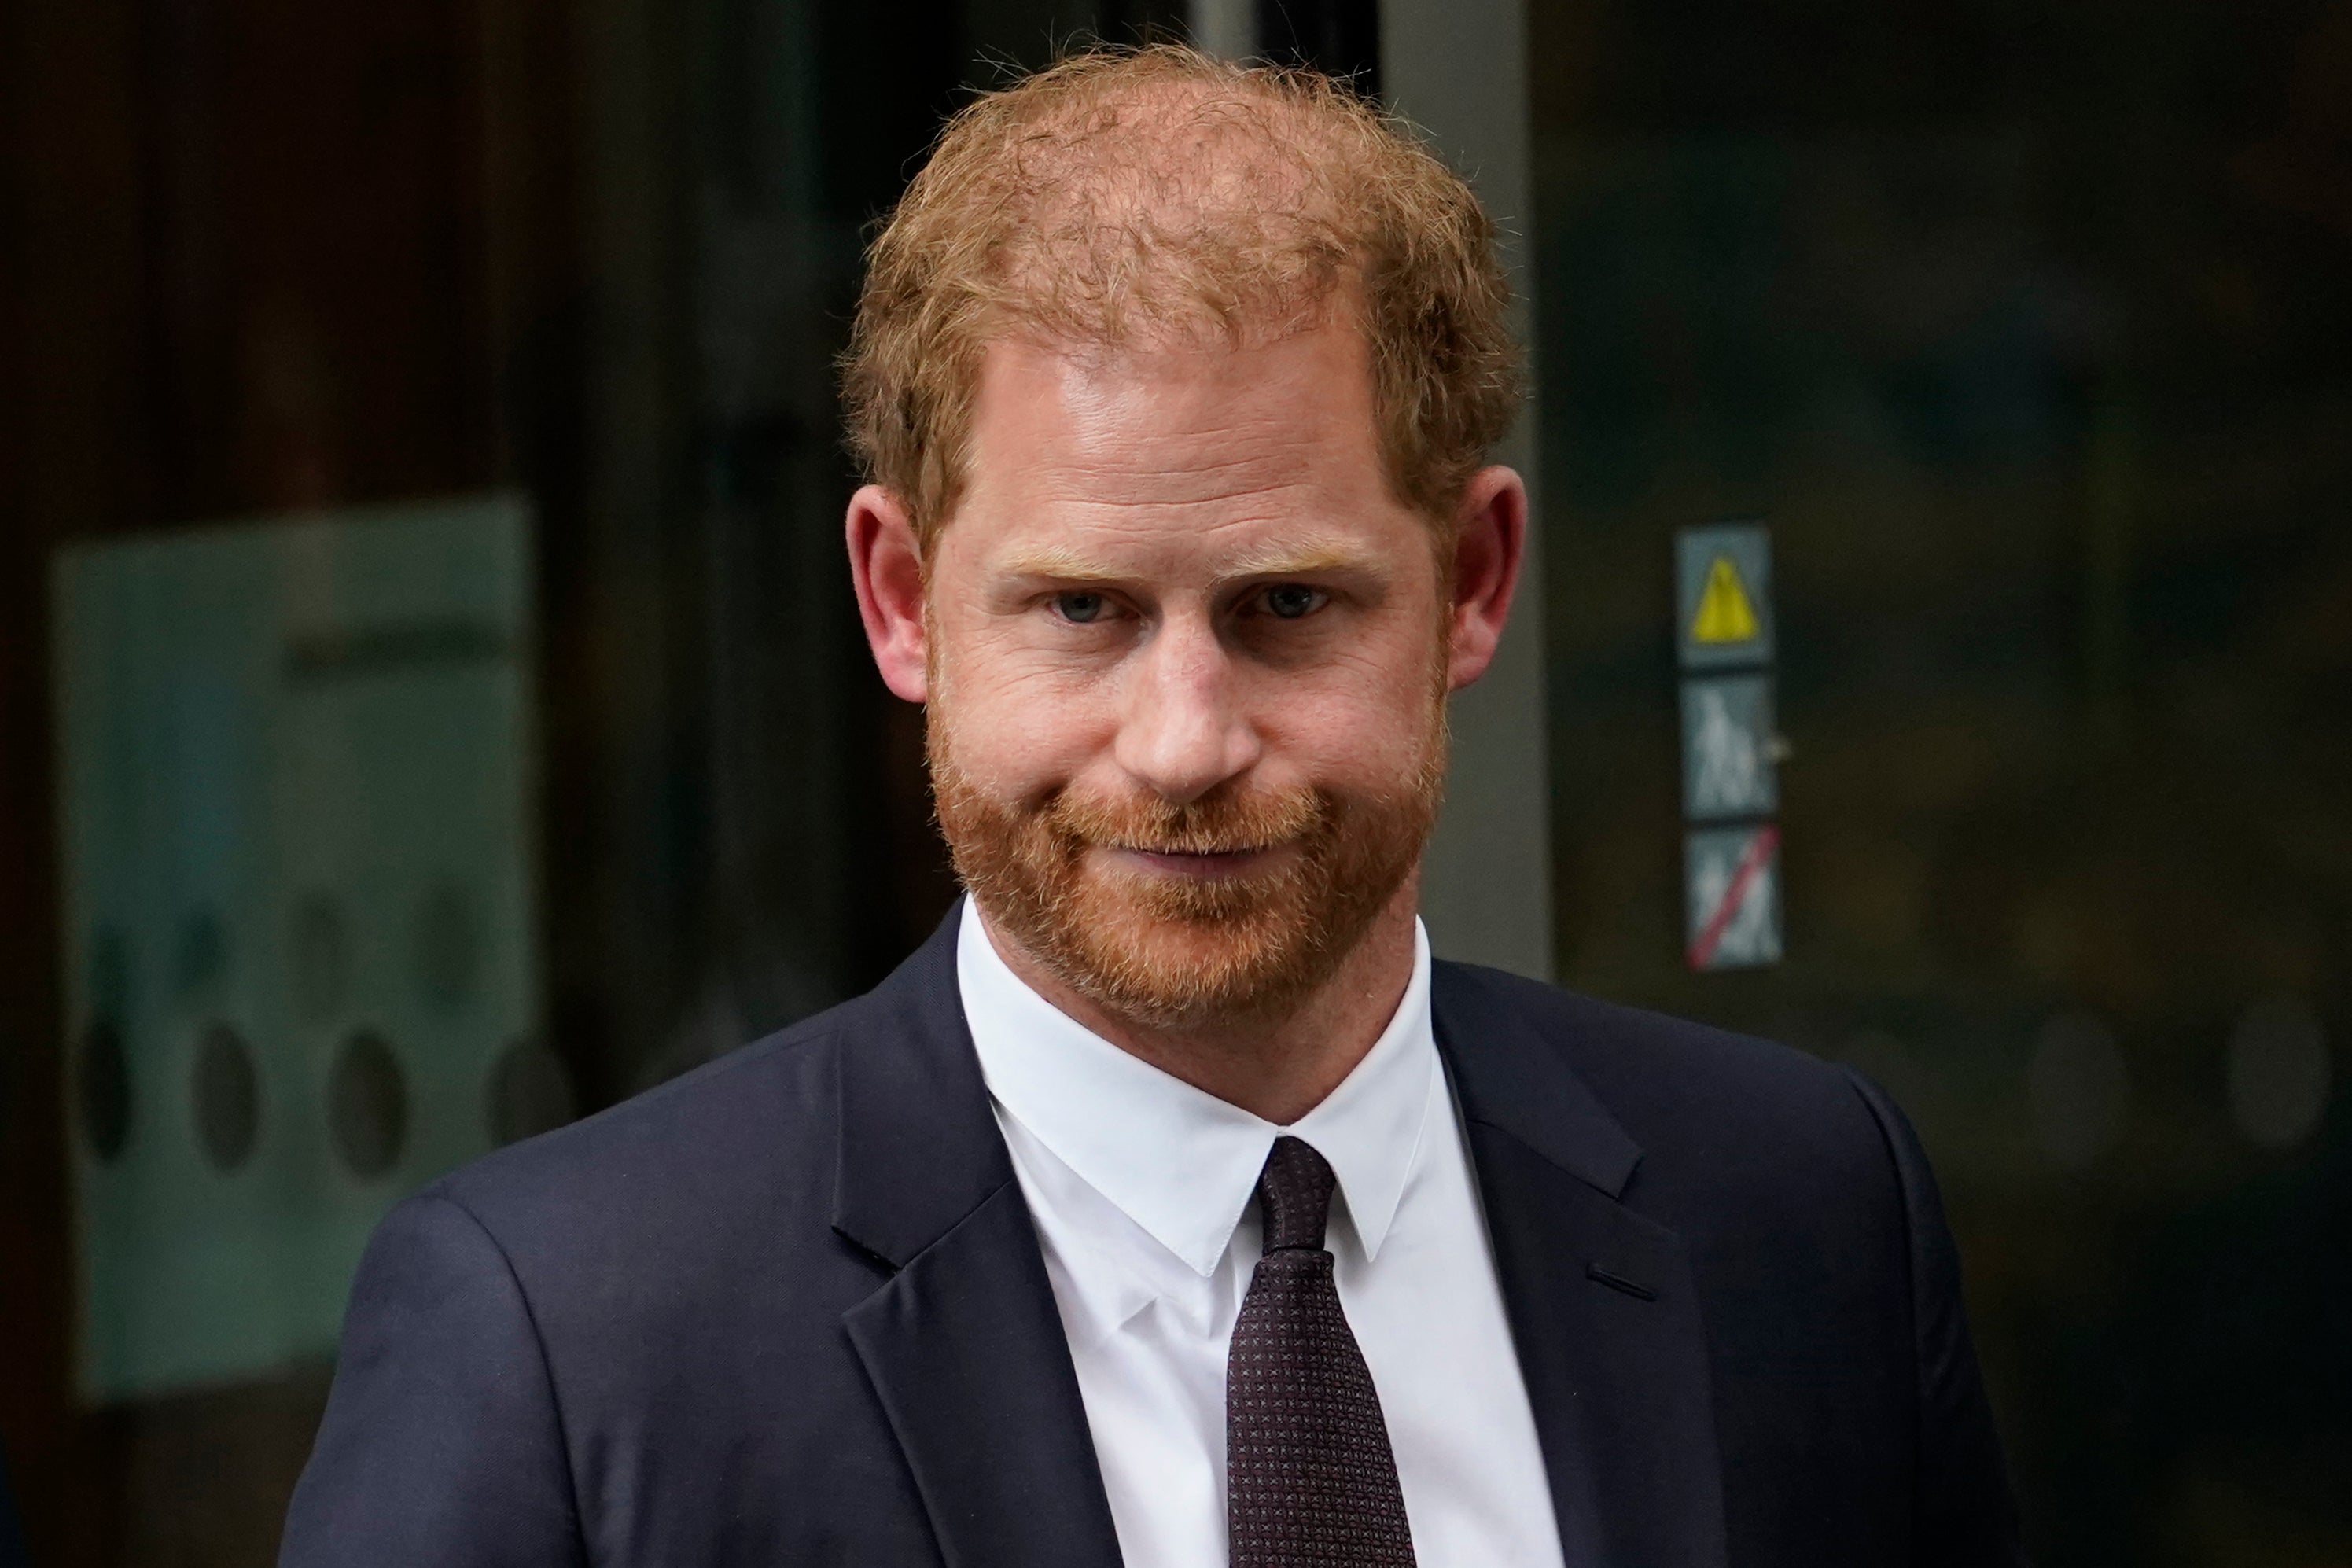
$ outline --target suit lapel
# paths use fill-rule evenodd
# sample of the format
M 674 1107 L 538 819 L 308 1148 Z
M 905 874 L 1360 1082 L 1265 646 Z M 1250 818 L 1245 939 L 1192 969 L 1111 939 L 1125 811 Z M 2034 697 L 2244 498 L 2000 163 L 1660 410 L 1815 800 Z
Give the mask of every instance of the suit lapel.
M 893 1272 L 887 1282 L 843 1319 L 922 1496 L 947 1568 L 1117 1568 L 1120 1555 L 1076 1376 L 1034 1228 L 992 1113 L 962 1015 L 955 966 L 955 916 L 869 997 L 857 1020 L 838 1035 L 839 1137 L 834 1228 Z
M 1538 1429 L 1567 1562 L 1639 1568 L 1722 1568 L 1727 1551 L 1706 1340 L 1693 1281 L 1678 1237 L 1621 1203 L 1641 1152 L 1549 1044 L 1475 971 L 1441 963 L 1433 981 L 1436 1036 L 1461 1105 L 1521 1369 Z

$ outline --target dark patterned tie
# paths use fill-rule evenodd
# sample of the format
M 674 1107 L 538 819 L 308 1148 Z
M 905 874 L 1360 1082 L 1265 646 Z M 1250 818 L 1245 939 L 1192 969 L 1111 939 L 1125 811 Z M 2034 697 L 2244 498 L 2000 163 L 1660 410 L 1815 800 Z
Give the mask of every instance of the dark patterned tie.
M 1376 1389 L 1335 1289 L 1333 1256 L 1322 1245 L 1336 1177 L 1322 1155 L 1298 1138 L 1283 1137 L 1275 1142 L 1258 1184 L 1265 1246 L 1238 1316 L 1230 1348 L 1227 1398 L 1230 1557 L 1232 1568 L 1410 1568 L 1415 1561 L 1395 1464 Z

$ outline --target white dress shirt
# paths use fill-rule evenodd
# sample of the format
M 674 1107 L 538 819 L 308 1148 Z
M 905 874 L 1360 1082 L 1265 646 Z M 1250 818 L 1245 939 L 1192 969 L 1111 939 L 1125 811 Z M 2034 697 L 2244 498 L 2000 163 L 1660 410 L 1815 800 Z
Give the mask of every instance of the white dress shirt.
M 1028 987 L 1003 963 L 969 898 L 959 931 L 959 985 L 971 1036 L 1039 1239 L 1066 1336 L 1127 1568 L 1225 1568 L 1225 1362 L 1233 1328 L 1262 1247 L 1254 1187 L 1276 1135 L 1297 1135 L 1323 1153 L 1339 1178 L 1328 1237 L 1342 1305 L 1377 1385 L 1421 1568 L 1549 1568 L 1563 1561 L 1541 1454 L 1507 1325 L 1465 1143 L 1431 1028 L 1427 936 L 1417 929 L 1413 973 L 1395 1016 L 1367 1056 L 1332 1094 L 1294 1125 L 1281 1128 L 1183 1083 L 1087 1030 Z

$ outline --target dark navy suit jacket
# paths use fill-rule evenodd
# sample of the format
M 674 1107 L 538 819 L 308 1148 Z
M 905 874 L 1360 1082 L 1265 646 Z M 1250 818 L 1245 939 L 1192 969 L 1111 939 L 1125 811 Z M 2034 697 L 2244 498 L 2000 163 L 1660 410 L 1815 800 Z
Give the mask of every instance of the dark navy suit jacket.
M 1119 1554 L 1071 1361 L 1033 1226 L 992 1113 L 960 1007 L 952 921 L 877 990 L 616 1109 L 462 1169 L 400 1206 L 383 1222 L 356 1279 L 331 1404 L 284 1535 L 284 1568 L 775 1568 L 845 1563 L 974 1568 L 1111 1568 Z M 1795 1052 L 1474 967 L 1439 963 L 1432 984 L 1437 1037 L 1462 1111 L 1570 1568 L 1985 1564 L 2018 1562 L 2013 1512 L 1963 1312 L 1956 1259 L 1925 1159 L 1898 1110 L 1868 1082 Z

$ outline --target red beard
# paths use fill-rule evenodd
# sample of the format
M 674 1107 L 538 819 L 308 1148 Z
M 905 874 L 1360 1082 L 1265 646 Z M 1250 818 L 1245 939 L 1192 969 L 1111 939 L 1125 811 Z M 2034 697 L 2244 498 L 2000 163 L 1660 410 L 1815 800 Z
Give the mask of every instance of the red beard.
M 1145 795 L 1119 800 L 1084 798 L 1058 790 L 1033 805 L 986 795 L 956 764 L 940 712 L 931 713 L 929 751 L 937 815 L 961 879 L 995 925 L 1058 978 L 1118 1017 L 1152 1027 L 1180 1029 L 1284 1018 L 1332 976 L 1415 867 L 1440 803 L 1445 748 L 1443 699 L 1437 701 L 1425 741 L 1390 789 L 1370 794 L 1318 789 L 1276 793 L 1222 788 L 1180 806 Z M 1108 867 L 1087 852 L 1098 847 L 1152 852 L 1201 854 L 1284 847 L 1265 868 L 1208 879 Z

